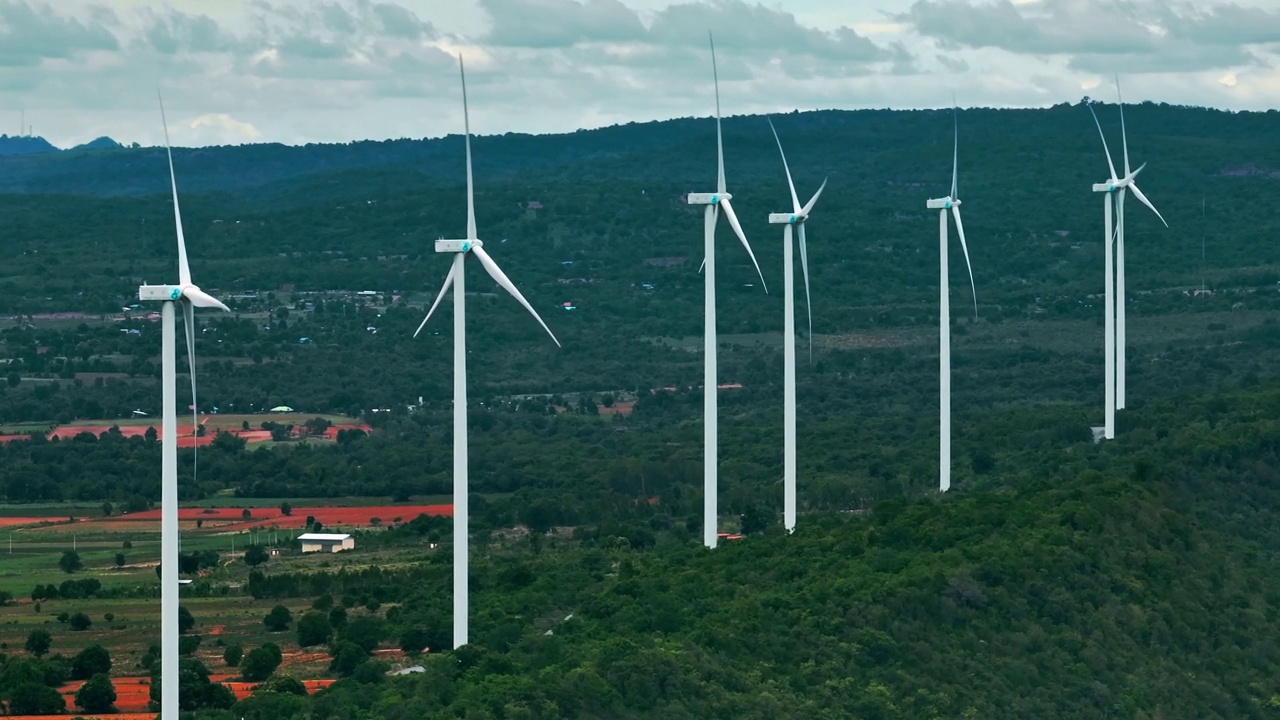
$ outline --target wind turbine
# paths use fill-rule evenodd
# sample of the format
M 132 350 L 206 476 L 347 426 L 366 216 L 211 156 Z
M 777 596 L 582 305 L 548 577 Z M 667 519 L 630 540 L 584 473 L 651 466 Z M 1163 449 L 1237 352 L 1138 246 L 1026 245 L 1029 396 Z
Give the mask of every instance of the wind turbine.
M 217 308 L 229 312 L 228 307 L 193 284 L 186 251 L 166 119 L 161 98 L 160 103 L 171 181 L 177 241 L 179 279 L 177 285 L 143 285 L 138 288 L 140 301 L 162 301 L 162 547 L 161 570 L 162 597 L 161 718 L 177 718 L 179 711 L 179 658 L 178 637 L 179 585 L 179 533 L 178 526 L 175 325 L 175 304 L 182 304 L 192 387 L 192 405 L 197 415 L 194 348 L 194 307 Z
M 826 186 L 827 179 L 805 205 L 800 204 L 780 140 L 770 118 L 769 124 L 779 148 L 787 179 L 794 211 L 787 213 L 770 213 L 769 223 L 784 225 L 784 483 L 784 525 L 788 532 L 793 532 L 796 524 L 797 499 L 796 484 L 796 406 L 794 300 L 793 227 L 798 228 L 800 259 L 804 278 L 809 327 L 810 360 L 812 360 L 812 318 L 805 232 L 806 220 Z
M 560 343 L 528 302 L 483 248 L 484 243 L 477 237 L 475 217 L 469 122 L 463 61 L 459 55 L 464 110 L 467 186 L 467 235 L 465 239 L 453 240 L 438 239 L 435 243 L 435 252 L 454 254 L 451 268 L 436 299 L 414 335 L 415 338 L 423 329 L 449 289 L 453 287 L 454 331 L 454 392 L 453 411 L 454 509 L 453 536 L 454 648 L 468 644 L 469 595 L 468 582 L 468 454 L 465 323 L 465 283 L 464 260 L 468 253 L 476 257 L 492 279 L 514 297 L 537 321 L 559 348 Z
M 948 238 L 948 210 L 954 215 L 957 230 L 969 273 L 973 295 L 975 320 L 977 315 L 976 291 L 960 211 L 961 202 L 958 195 L 958 112 L 953 109 L 953 174 L 950 194 L 944 198 L 927 200 L 927 209 L 939 209 L 940 268 L 940 493 L 950 489 L 951 467 L 951 405 L 950 330 Z
M 1123 113 L 1123 104 L 1117 75 L 1116 82 L 1120 108 L 1124 162 L 1124 177 L 1117 175 L 1100 123 L 1090 103 L 1089 108 L 1099 132 L 1107 159 L 1110 176 L 1107 182 L 1093 185 L 1093 191 L 1104 193 L 1105 252 L 1104 273 L 1106 286 L 1104 331 L 1106 335 L 1104 346 L 1105 398 L 1104 435 L 1105 439 L 1113 439 L 1115 434 L 1115 410 L 1125 408 L 1126 339 L 1124 260 L 1124 201 L 1128 190 L 1132 190 L 1135 197 L 1155 213 L 1164 225 L 1168 227 L 1162 216 L 1136 185 L 1136 177 L 1146 167 L 1145 163 L 1131 171 Z M 1114 224 L 1112 218 L 1113 202 L 1115 214 Z
M 767 294 L 767 285 L 731 204 L 732 195 L 727 192 L 724 165 L 717 69 L 715 61 L 714 43 L 709 32 L 716 100 L 717 151 L 718 164 L 717 191 L 712 193 L 690 193 L 686 195 L 688 205 L 705 205 L 704 226 L 704 354 L 704 544 L 709 548 L 716 548 L 718 525 L 718 471 L 717 353 L 714 239 L 719 213 L 722 207 L 730 225 L 749 255 Z

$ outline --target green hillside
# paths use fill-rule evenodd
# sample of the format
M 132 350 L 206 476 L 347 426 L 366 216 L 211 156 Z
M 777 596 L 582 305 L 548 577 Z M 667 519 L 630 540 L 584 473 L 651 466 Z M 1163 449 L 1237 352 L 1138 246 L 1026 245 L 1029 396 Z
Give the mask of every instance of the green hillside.
M 960 112 L 960 187 L 978 300 L 974 318 L 964 263 L 952 248 L 954 491 L 937 497 L 938 341 L 936 219 L 924 200 L 946 193 L 951 167 L 951 113 L 927 111 L 802 112 L 774 118 L 802 196 L 831 181 L 808 226 L 814 334 L 798 341 L 800 531 L 782 536 L 781 236 L 766 214 L 789 207 L 785 179 L 764 117 L 731 117 L 724 126 L 729 187 L 771 295 L 727 228 L 718 237 L 720 364 L 720 403 L 720 531 L 746 534 L 709 553 L 698 545 L 702 527 L 702 214 L 680 199 L 715 183 L 714 123 L 703 117 L 552 136 L 503 135 L 476 139 L 478 227 L 487 248 L 559 337 L 561 349 L 473 263 L 467 274 L 473 560 L 473 647 L 451 652 L 449 522 L 406 517 L 360 536 L 359 551 L 306 569 L 274 559 L 255 569 L 210 542 L 197 595 L 344 607 L 317 644 L 275 635 L 288 652 L 327 652 L 307 671 L 343 679 L 310 699 L 272 690 L 201 718 L 292 720 L 448 718 L 1280 718 L 1280 441 L 1279 215 L 1268 202 L 1280 173 L 1277 115 L 1142 104 L 1125 111 L 1134 162 L 1150 162 L 1139 181 L 1171 227 L 1133 201 L 1128 206 L 1129 401 L 1114 441 L 1095 445 L 1089 427 L 1102 424 L 1102 207 L 1091 187 L 1107 168 L 1089 111 L 1079 103 L 1040 110 L 971 109 Z M 358 415 L 374 429 L 321 445 L 283 440 L 259 450 L 224 435 L 199 453 L 179 452 L 183 501 L 434 497 L 452 491 L 452 318 L 446 307 L 413 337 L 448 268 L 431 243 L 464 230 L 461 137 L 436 140 L 178 150 L 175 161 L 194 279 L 231 305 L 231 315 L 201 312 L 196 330 L 200 413 L 245 414 L 285 404 L 309 415 Z M 163 154 L 151 147 L 0 157 L 0 426 L 0 448 L 0 499 L 14 518 L 31 508 L 140 507 L 159 499 L 159 444 L 114 433 L 45 439 L 48 426 L 157 413 L 160 336 L 135 288 L 177 274 Z M 0 702 L 23 682 L 56 686 L 57 662 L 16 662 L 23 638 L 5 635 L 10 660 L 0 661 Z M 399 679 L 370 651 L 401 646 L 427 671 Z M 1098 106 L 1113 148 L 1118 146 L 1118 112 Z M 143 603 L 154 585 L 117 591 Z M 178 378 L 179 407 L 190 402 L 188 378 Z M 183 678 L 201 693 L 197 666 Z

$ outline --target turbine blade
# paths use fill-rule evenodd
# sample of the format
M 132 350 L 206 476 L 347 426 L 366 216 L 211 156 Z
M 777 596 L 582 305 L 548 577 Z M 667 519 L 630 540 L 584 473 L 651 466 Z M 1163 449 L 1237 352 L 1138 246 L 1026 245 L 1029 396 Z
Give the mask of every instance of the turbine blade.
M 230 309 L 224 304 L 195 286 L 189 286 L 183 289 L 182 296 L 192 305 L 196 307 L 209 308 L 217 308 L 230 313 Z
M 1104 148 L 1111 176 L 1112 179 L 1117 178 L 1116 171 L 1109 152 L 1106 141 L 1095 111 L 1094 111 L 1091 103 L 1088 106 L 1100 134 Z
M 958 110 L 955 106 L 955 99 L 953 94 L 953 173 L 950 197 L 953 199 L 958 199 Z
M 727 193 L 726 184 L 723 152 L 720 101 L 718 89 L 718 72 L 715 58 L 714 41 L 710 31 L 708 32 L 713 68 L 713 78 L 715 91 L 716 111 L 717 139 L 718 166 L 717 189 L 718 193 Z
M 1124 160 L 1124 171 L 1127 177 L 1130 172 L 1130 163 L 1129 154 L 1127 148 L 1127 135 L 1125 127 L 1123 108 L 1123 101 L 1120 88 L 1120 84 L 1117 73 L 1115 77 L 1118 99 L 1122 132 L 1122 141 Z
M 971 290 L 973 294 L 974 312 L 975 320 L 977 316 L 976 287 L 975 285 L 973 273 L 962 223 L 959 206 L 953 204 L 952 209 L 956 223 L 957 229 L 971 282 Z
M 1136 198 L 1154 212 L 1167 229 L 1168 225 L 1167 223 L 1155 207 L 1141 191 L 1136 184 L 1131 183 L 1128 187 L 1132 191 Z
M 194 306 L 189 302 L 182 302 L 181 305 L 184 318 L 185 332 L 189 362 L 189 367 L 192 395 L 193 429 L 193 480 L 196 475 L 198 467 L 196 456 L 198 450 L 195 446 L 195 438 L 198 434 L 199 425 L 198 416 L 198 407 L 196 389 L 196 367 L 194 347 L 195 338 L 194 327 Z
M 767 117 L 768 123 L 778 145 L 784 168 L 793 204 L 793 212 L 800 214 L 801 208 L 786 158 L 780 140 L 772 123 L 771 118 Z
M 816 204 L 818 199 L 827 185 L 828 178 L 824 178 L 823 182 L 818 190 L 804 206 L 801 211 L 801 214 L 806 218 Z
M 477 234 L 475 217 L 472 164 L 470 142 L 469 119 L 465 79 L 465 71 L 462 56 L 459 54 L 459 61 L 464 109 L 464 140 L 466 156 L 467 191 L 467 239 L 477 239 Z
M 525 309 L 529 311 L 557 345 L 561 346 L 558 340 L 529 303 L 491 257 L 480 246 L 474 246 L 471 251 L 480 261 L 490 276 L 519 302 Z
M 704 256 L 704 258 L 698 269 L 698 273 L 701 274 L 703 271 L 705 267 L 706 263 L 706 259 Z
M 447 292 L 453 285 L 457 266 L 451 263 L 450 269 L 436 298 L 422 322 L 412 336 L 416 338 L 425 326 Z
M 185 285 L 190 283 L 191 279 L 184 238 L 177 192 L 176 187 L 176 182 L 166 118 L 162 98 L 158 88 L 157 93 L 159 101 L 164 131 L 171 183 L 178 248 L 179 274 L 179 283 Z
M 808 317 L 809 343 L 809 349 L 810 361 L 812 362 L 813 341 L 812 328 L 812 310 L 810 293 L 810 289 L 805 230 L 805 223 L 799 223 L 799 251 L 805 288 L 806 306 Z
M 757 261 L 745 236 L 738 220 L 729 200 L 725 199 L 720 202 L 717 206 L 724 209 L 725 214 L 733 230 L 742 243 L 751 259 L 760 278 L 766 294 L 768 294 L 767 286 Z

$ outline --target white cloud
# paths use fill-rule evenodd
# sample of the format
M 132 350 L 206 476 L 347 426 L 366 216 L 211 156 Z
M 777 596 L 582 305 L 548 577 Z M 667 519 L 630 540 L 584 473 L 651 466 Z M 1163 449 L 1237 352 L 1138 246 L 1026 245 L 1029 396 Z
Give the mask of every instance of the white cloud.
M 238 120 L 225 113 L 203 114 L 185 124 L 191 130 L 196 132 L 192 136 L 206 141 L 204 142 L 191 142 L 196 145 L 213 144 L 238 144 L 260 140 L 261 134 L 253 124 Z M 219 138 L 211 143 L 209 138 Z
M 787 0 L 385 0 L 170 0 L 165 4 L 133 0 L 0 0 L 0 112 L 25 110 L 38 131 L 64 147 L 106 133 L 120 140 L 156 143 L 161 139 L 153 88 L 163 85 L 167 103 L 204 122 L 184 129 L 174 141 L 189 144 L 264 141 L 295 143 L 448 134 L 461 128 L 456 54 L 466 57 L 473 125 L 479 132 L 561 132 L 603 124 L 709 114 L 712 109 L 707 29 L 715 31 L 724 109 L 727 114 L 835 107 L 932 107 L 948 105 L 953 91 L 962 105 L 1039 106 L 1105 93 L 1113 72 L 1125 75 L 1126 99 L 1258 109 L 1280 106 L 1280 11 L 1275 0 L 1123 0 Z

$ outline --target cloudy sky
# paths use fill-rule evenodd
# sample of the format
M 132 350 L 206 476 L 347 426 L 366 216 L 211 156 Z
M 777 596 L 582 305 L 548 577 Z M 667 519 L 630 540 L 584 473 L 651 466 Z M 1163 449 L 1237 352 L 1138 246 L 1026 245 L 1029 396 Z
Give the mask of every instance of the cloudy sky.
M 1237 109 L 1280 107 L 1280 0 L 778 0 L 168 0 L 0 0 L 0 133 L 17 133 L 22 110 L 35 132 L 64 147 L 103 135 L 150 145 L 162 139 L 154 90 L 163 88 L 175 145 L 269 142 L 300 143 L 444 135 L 461 127 L 455 54 L 466 57 L 474 132 L 562 132 L 623 122 L 709 114 L 712 109 L 707 29 L 715 31 L 725 114 L 823 108 L 947 106 L 953 92 L 962 106 L 1044 106 L 1091 96 L 1113 99 L 1112 73 L 1122 74 L 1126 98 Z

